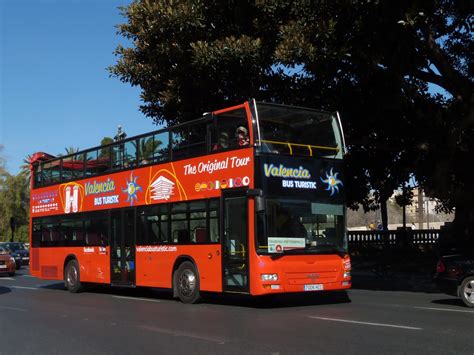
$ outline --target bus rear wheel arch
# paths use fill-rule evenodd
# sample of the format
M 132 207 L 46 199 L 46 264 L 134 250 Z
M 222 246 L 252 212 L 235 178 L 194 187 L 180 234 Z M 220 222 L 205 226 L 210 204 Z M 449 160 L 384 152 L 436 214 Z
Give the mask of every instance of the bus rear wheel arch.
M 200 279 L 198 271 L 194 263 L 190 261 L 182 261 L 179 265 L 173 274 L 173 295 L 178 297 L 181 301 L 181 302 L 190 304 L 198 302 L 201 297 L 200 292 Z
M 80 280 L 80 273 L 79 264 L 77 259 L 70 259 L 66 264 L 64 271 L 64 275 L 65 287 L 72 293 L 77 293 L 79 292 L 84 288 Z

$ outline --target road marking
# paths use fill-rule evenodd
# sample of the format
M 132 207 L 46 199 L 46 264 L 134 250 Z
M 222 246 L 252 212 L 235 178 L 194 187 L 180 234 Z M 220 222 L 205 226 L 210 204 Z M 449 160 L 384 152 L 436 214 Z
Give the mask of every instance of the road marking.
M 21 289 L 34 290 L 38 290 L 38 288 L 34 287 L 17 286 L 9 286 L 12 288 Z
M 403 329 L 414 330 L 422 330 L 422 328 L 406 326 L 390 324 L 380 323 L 366 322 L 350 320 L 342 319 L 331 318 L 319 317 L 311 316 L 308 318 L 323 320 L 349 323 L 367 325 L 383 327 L 387 327 Z
M 113 298 L 124 299 L 139 301 L 153 302 L 158 303 L 161 301 L 159 300 L 153 299 L 139 298 L 135 297 L 117 296 L 114 295 Z
M 414 307 L 412 308 L 419 309 L 429 310 L 444 311 L 454 312 L 469 313 L 474 313 L 474 311 L 463 310 L 449 309 L 443 308 L 425 307 Z
M 24 277 L 35 278 L 35 276 L 29 275 L 21 275 Z
M 167 329 L 149 326 L 141 326 L 138 328 L 140 328 L 151 331 L 169 335 L 186 337 L 210 342 L 215 343 L 222 345 L 225 344 L 226 340 L 221 338 L 204 335 L 182 331 Z
M 27 310 L 25 309 L 13 307 L 1 306 L 0 305 L 0 309 L 5 309 L 19 311 L 26 312 Z
M 4 277 L 0 278 L 0 280 L 15 280 L 15 278 L 11 277 Z

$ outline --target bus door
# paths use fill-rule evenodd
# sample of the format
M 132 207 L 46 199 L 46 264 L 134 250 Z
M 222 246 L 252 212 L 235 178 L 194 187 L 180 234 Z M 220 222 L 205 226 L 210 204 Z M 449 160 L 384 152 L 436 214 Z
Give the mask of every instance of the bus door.
M 111 241 L 110 245 L 111 253 L 111 284 L 118 286 L 135 286 L 135 229 L 135 209 L 129 208 L 111 212 L 111 234 Z
M 223 291 L 244 292 L 249 292 L 249 277 L 248 236 L 248 210 L 247 206 L 248 202 L 246 190 L 223 191 L 221 209 L 221 229 L 222 241 Z

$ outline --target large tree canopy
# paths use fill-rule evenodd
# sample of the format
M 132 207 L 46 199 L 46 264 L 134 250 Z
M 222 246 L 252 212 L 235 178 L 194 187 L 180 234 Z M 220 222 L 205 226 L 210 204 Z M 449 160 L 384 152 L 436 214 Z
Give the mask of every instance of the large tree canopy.
M 350 149 L 347 161 L 352 201 L 363 203 L 366 209 L 385 202 L 395 188 L 401 186 L 413 173 L 431 195 L 441 198 L 446 208 L 455 207 L 464 222 L 474 218 L 467 196 L 474 197 L 473 170 L 465 167 L 473 161 L 474 118 L 472 111 L 472 55 L 473 49 L 471 1 L 327 1 L 213 1 L 141 0 L 122 9 L 127 22 L 118 26 L 119 33 L 133 43 L 131 48 L 117 47 L 118 62 L 109 69 L 111 74 L 132 85 L 142 87 L 142 111 L 156 122 L 170 124 L 196 118 L 203 112 L 227 106 L 250 98 L 341 111 Z M 367 199 L 369 190 L 376 190 L 375 200 Z M 433 84 L 440 88 L 444 95 L 433 93 Z

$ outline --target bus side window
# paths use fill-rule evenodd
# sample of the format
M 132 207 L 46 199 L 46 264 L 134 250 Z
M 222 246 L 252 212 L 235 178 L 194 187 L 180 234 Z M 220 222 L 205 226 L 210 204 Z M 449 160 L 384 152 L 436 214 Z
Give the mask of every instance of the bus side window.
M 38 220 L 38 222 L 35 222 L 37 221 L 33 222 L 32 237 L 32 246 L 34 247 L 38 247 L 41 245 L 42 233 L 41 224 Z
M 209 220 L 209 228 L 210 242 L 213 243 L 217 243 L 220 241 L 219 232 L 219 200 L 217 199 L 213 199 L 209 201 L 209 214 L 208 212 Z

